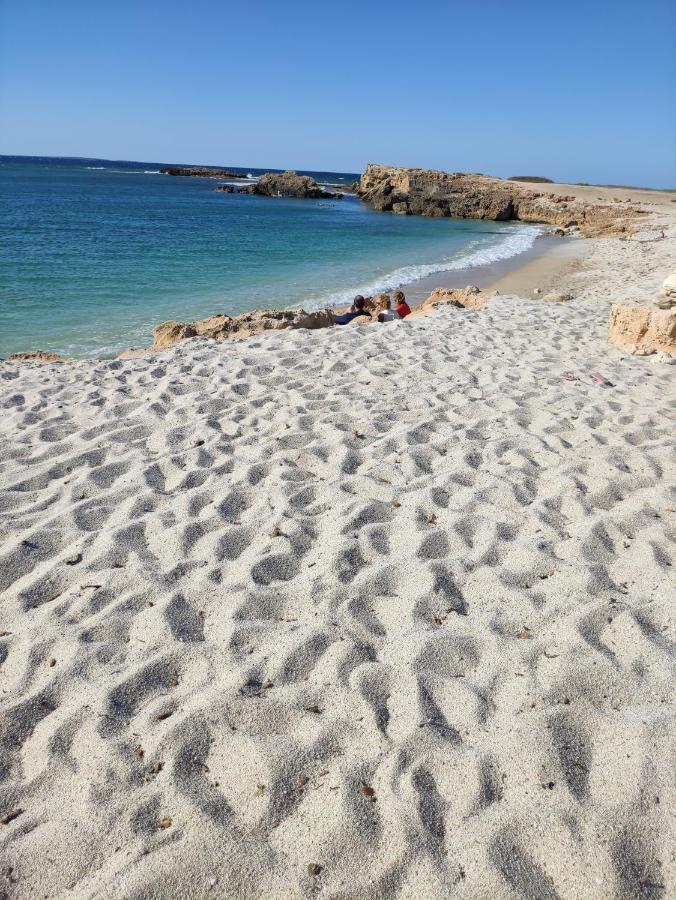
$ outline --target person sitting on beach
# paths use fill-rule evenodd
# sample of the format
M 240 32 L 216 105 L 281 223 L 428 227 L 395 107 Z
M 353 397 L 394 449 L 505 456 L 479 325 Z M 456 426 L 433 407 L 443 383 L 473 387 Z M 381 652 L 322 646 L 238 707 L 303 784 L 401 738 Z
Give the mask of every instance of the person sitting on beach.
M 381 299 L 379 303 L 377 318 L 378 322 L 382 323 L 400 319 L 399 315 L 396 311 L 391 309 L 391 301 L 388 295 L 384 295 Z
M 405 299 L 405 295 L 402 291 L 398 291 L 394 294 L 395 310 L 401 319 L 402 319 L 411 313 L 411 310 Z
M 370 318 L 370 314 L 365 307 L 365 300 L 363 296 L 357 294 L 349 311 L 341 315 L 335 315 L 329 308 L 326 311 L 336 325 L 344 325 L 349 324 L 352 320 L 361 316 L 366 316 Z

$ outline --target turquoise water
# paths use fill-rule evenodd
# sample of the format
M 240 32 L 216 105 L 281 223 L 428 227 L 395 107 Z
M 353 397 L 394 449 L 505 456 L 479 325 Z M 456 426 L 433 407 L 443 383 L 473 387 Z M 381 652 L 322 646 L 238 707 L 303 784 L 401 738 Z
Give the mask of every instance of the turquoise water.
M 0 157 L 0 355 L 37 348 L 75 356 L 106 356 L 130 346 L 148 345 L 154 324 L 169 319 L 189 320 L 217 313 L 236 314 L 253 308 L 339 305 L 358 293 L 370 293 L 402 284 L 434 272 L 493 262 L 531 247 L 537 231 L 535 227 L 503 223 L 405 217 L 375 212 L 350 195 L 332 202 L 217 193 L 212 179 L 161 176 L 160 164 L 38 158 Z M 319 180 L 347 184 L 358 176 L 348 173 L 313 173 Z

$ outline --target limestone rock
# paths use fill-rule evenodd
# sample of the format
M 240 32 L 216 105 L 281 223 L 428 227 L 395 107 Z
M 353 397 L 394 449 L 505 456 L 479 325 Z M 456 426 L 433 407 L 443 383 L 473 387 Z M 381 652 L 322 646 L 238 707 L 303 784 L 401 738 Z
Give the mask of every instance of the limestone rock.
M 422 302 L 420 309 L 425 310 L 434 309 L 443 305 L 451 305 L 465 309 L 482 309 L 486 304 L 487 300 L 487 296 L 473 286 L 470 286 L 464 290 L 460 289 L 451 290 L 443 288 L 437 288 Z
M 631 231 L 632 221 L 644 212 L 632 207 L 620 207 L 534 189 L 525 184 L 476 174 L 454 173 L 368 164 L 360 180 L 357 193 L 364 202 L 378 210 L 404 212 L 436 217 L 445 216 L 497 220 L 517 220 L 555 225 L 565 229 L 578 228 L 586 235 L 617 234 Z
M 193 166 L 183 167 L 174 166 L 161 169 L 159 173 L 174 176 L 188 176 L 199 177 L 222 178 L 242 178 L 243 174 L 228 170 L 214 167 L 201 167 Z
M 567 302 L 573 299 L 572 294 L 564 292 L 551 292 L 546 294 L 541 297 L 542 300 L 548 302 Z
M 653 303 L 661 309 L 669 309 L 676 306 L 676 273 L 673 273 L 664 280 L 660 293 Z
M 238 193 L 251 193 L 266 196 L 285 196 L 314 199 L 318 198 L 329 199 L 340 199 L 343 194 L 324 191 L 312 176 L 302 176 L 292 171 L 287 171 L 283 173 L 264 173 L 255 184 L 238 188 Z
M 635 355 L 647 355 L 660 351 L 671 354 L 676 354 L 676 308 L 668 310 L 656 310 L 644 307 L 614 304 L 611 309 L 608 338 L 609 341 Z
M 256 310 L 233 317 L 222 315 L 213 316 L 187 324 L 175 321 L 159 324 L 154 331 L 154 341 L 151 350 L 166 349 L 185 339 L 197 337 L 221 341 L 235 337 L 242 338 L 270 330 L 295 329 L 301 328 L 312 329 L 328 327 L 333 324 L 330 316 L 323 310 L 308 313 L 303 310 Z
M 131 360 L 145 357 L 149 351 L 144 348 L 128 348 L 127 350 L 120 352 L 115 359 L 122 360 Z
M 676 273 L 672 273 L 665 279 L 662 285 L 662 291 L 667 294 L 676 295 Z
M 159 325 L 155 328 L 153 333 L 154 337 L 152 349 L 164 349 L 170 347 L 183 340 L 198 335 L 195 329 L 192 325 L 174 321 L 168 321 Z
M 64 358 L 60 355 L 56 353 L 45 352 L 40 350 L 36 351 L 22 352 L 10 355 L 6 361 L 9 362 L 39 362 L 44 363 L 63 362 Z

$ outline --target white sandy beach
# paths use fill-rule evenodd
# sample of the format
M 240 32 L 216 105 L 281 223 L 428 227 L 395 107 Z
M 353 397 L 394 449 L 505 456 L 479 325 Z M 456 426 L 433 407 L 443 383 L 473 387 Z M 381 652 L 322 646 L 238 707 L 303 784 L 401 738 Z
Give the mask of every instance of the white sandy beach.
M 238 343 L 191 340 L 142 360 L 0 365 L 0 897 L 15 898 L 459 898 L 663 898 L 676 896 L 674 524 L 676 476 L 673 432 L 676 366 L 624 354 L 605 340 L 611 302 L 649 302 L 676 263 L 675 205 L 662 204 L 631 239 L 596 238 L 550 282 L 565 286 L 575 299 L 561 304 L 503 293 L 478 312 L 451 308 L 391 325 L 271 334 Z M 598 372 L 612 387 L 591 381 Z

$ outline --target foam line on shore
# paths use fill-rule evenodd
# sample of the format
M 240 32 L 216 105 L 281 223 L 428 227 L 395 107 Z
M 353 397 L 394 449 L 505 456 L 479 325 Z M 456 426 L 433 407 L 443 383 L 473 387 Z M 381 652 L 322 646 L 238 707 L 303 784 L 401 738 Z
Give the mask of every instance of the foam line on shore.
M 379 276 L 368 282 L 364 282 L 354 287 L 335 292 L 299 305 L 312 309 L 323 307 L 337 307 L 351 301 L 356 294 L 371 296 L 380 292 L 397 289 L 403 285 L 443 272 L 468 270 L 502 261 L 519 255 L 532 248 L 537 238 L 543 234 L 543 226 L 523 225 L 505 233 L 505 240 L 490 246 L 481 246 L 479 239 L 469 244 L 470 251 L 451 259 L 443 259 L 433 263 L 412 265 L 400 267 L 385 275 Z

